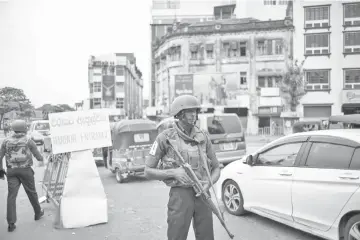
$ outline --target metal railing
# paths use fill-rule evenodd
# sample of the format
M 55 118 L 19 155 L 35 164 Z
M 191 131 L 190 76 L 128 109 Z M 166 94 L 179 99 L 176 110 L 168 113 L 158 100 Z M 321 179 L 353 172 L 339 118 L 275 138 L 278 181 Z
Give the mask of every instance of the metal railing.
M 45 170 L 42 184 L 42 188 L 46 191 L 46 197 L 48 203 L 50 199 L 55 205 L 60 206 L 61 199 L 65 183 L 68 168 L 70 153 L 64 153 L 62 154 L 51 154 L 48 158 L 48 162 L 47 166 Z

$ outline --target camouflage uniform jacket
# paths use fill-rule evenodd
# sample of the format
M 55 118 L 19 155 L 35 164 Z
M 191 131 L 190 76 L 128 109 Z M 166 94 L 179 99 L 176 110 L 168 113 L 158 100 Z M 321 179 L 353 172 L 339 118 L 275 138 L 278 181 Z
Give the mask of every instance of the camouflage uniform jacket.
M 158 166 L 159 169 L 165 169 L 178 168 L 180 160 L 175 153 L 166 142 L 167 138 L 180 153 L 186 162 L 189 163 L 200 181 L 209 181 L 202 156 L 206 157 L 206 161 L 208 165 L 209 170 L 219 166 L 219 164 L 210 140 L 207 134 L 203 132 L 198 128 L 194 127 L 189 137 L 176 123 L 174 128 L 167 129 L 160 133 L 154 143 L 150 151 L 150 155 L 154 157 L 153 159 L 159 161 Z M 192 187 L 190 186 L 183 186 L 181 183 L 174 179 L 168 179 L 163 181 L 170 187 L 178 186 L 187 187 Z M 203 154 L 198 153 L 200 148 L 203 153 Z
M 38 161 L 43 161 L 43 157 L 38 150 L 36 144 L 24 133 L 14 133 L 13 135 L 5 139 L 2 144 L 0 150 L 0 164 L 1 162 L 5 155 L 7 169 L 8 168 L 22 168 L 31 167 L 33 164 L 32 153 Z M 0 170 L 2 167 L 2 163 L 0 166 Z

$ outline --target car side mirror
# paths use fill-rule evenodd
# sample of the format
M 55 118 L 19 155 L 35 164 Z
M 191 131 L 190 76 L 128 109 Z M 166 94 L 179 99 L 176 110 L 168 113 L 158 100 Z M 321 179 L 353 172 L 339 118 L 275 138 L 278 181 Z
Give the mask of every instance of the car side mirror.
M 254 156 L 250 154 L 250 155 L 247 156 L 245 162 L 247 165 L 252 166 L 254 165 L 257 157 L 256 155 Z

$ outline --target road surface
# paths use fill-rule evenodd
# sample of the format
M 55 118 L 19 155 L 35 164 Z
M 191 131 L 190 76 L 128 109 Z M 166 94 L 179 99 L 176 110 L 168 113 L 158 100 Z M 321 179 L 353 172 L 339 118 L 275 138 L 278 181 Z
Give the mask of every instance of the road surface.
M 12 233 L 7 232 L 7 225 L 5 219 L 5 213 L 7 185 L 5 181 L 0 181 L 0 215 L 3 220 L 0 223 L 0 239 L 12 240 L 27 239 L 46 240 L 50 239 L 59 240 L 65 239 L 90 240 L 162 240 L 166 239 L 166 208 L 169 190 L 162 182 L 156 181 L 149 181 L 141 177 L 132 178 L 130 182 L 123 184 L 118 184 L 113 174 L 103 167 L 98 167 L 108 200 L 108 209 L 109 223 L 80 229 L 65 229 L 59 230 L 53 228 L 54 213 L 54 206 L 51 204 L 44 203 L 45 217 L 39 221 L 35 222 L 32 209 L 23 188 L 20 189 L 17 204 L 18 216 L 17 229 Z M 230 229 L 235 236 L 234 240 L 263 240 L 265 235 L 267 239 L 276 240 L 318 240 L 320 239 L 278 223 L 258 216 L 254 214 L 249 214 L 244 217 L 239 217 L 225 214 L 226 221 Z M 226 233 L 221 226 L 218 220 L 214 217 L 215 231 L 216 239 L 229 239 Z M 38 192 L 40 196 L 43 194 L 40 187 L 43 171 L 43 167 L 36 167 L 35 169 L 38 186 Z M 253 151 L 265 143 L 250 143 L 248 150 Z M 190 229 L 188 240 L 195 240 L 193 230 Z

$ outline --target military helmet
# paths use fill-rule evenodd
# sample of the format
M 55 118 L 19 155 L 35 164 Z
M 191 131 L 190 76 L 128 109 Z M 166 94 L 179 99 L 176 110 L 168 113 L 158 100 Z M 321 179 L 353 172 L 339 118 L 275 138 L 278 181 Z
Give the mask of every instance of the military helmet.
M 27 126 L 26 121 L 22 120 L 14 120 L 11 125 L 12 130 L 15 132 L 27 132 Z
M 175 98 L 171 106 L 171 115 L 174 116 L 178 115 L 182 110 L 191 109 L 195 109 L 193 108 L 199 109 L 201 108 L 199 100 L 195 97 L 191 95 L 182 95 Z

